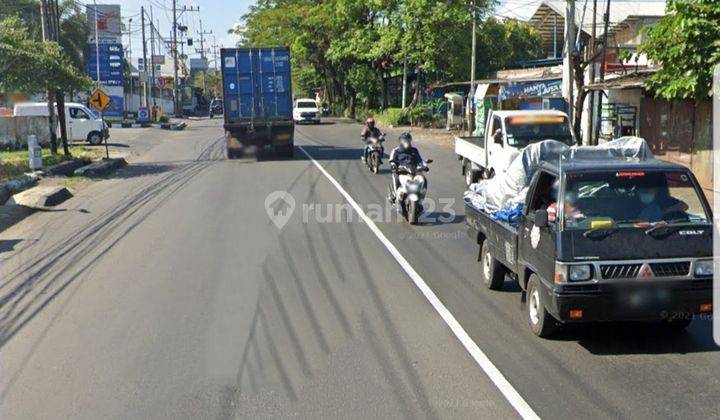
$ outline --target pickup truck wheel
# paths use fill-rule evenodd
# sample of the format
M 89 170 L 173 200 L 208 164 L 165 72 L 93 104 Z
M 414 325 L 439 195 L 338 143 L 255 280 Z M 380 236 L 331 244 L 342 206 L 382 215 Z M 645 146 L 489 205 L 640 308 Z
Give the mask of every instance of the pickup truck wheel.
M 527 290 L 527 302 L 526 306 L 528 314 L 528 321 L 532 331 L 537 336 L 545 338 L 550 336 L 556 329 L 556 320 L 547 312 L 540 288 L 541 287 L 539 278 L 534 273 L 528 281 Z
M 487 240 L 484 240 L 481 246 L 481 275 L 483 282 L 488 289 L 495 290 L 501 290 L 504 284 L 505 268 L 491 254 Z
M 476 172 L 472 170 L 472 164 L 470 161 L 466 160 L 464 166 L 465 164 L 464 172 L 465 178 L 465 182 L 468 187 L 472 184 L 477 182 L 479 177 L 478 176 Z
M 685 330 L 691 323 L 693 319 L 692 315 L 688 315 L 686 316 L 678 317 L 676 318 L 663 320 L 661 323 L 662 327 L 667 331 L 672 332 L 680 332 Z

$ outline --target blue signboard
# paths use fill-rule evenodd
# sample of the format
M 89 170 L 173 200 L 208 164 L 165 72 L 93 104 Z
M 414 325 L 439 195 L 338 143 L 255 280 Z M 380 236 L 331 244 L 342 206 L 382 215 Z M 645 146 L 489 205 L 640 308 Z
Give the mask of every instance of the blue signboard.
M 90 78 L 94 80 L 98 80 L 116 94 L 109 94 L 111 98 L 111 103 L 103 113 L 104 116 L 121 118 L 123 117 L 124 103 L 123 91 L 124 81 L 124 56 L 122 44 L 118 43 L 100 43 L 97 49 L 95 43 L 89 43 L 88 66 L 87 73 Z M 98 66 L 100 71 L 98 78 Z
M 537 98 L 562 97 L 562 79 L 552 79 L 550 80 L 546 80 L 512 83 L 502 88 L 499 97 L 500 100 L 504 100 L 512 98 Z

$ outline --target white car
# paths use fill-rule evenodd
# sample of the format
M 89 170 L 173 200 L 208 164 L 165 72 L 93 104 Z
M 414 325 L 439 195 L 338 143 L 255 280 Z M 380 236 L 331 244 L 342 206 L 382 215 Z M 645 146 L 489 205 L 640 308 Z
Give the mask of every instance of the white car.
M 85 105 L 78 103 L 65 103 L 66 127 L 69 141 L 86 141 L 94 145 L 100 145 L 105 138 L 109 138 L 109 126 Z M 48 107 L 46 102 L 28 102 L 15 104 L 14 111 L 14 116 L 48 116 Z
M 296 99 L 293 109 L 293 118 L 296 123 L 305 122 L 312 122 L 319 125 L 322 112 L 322 107 L 313 99 Z

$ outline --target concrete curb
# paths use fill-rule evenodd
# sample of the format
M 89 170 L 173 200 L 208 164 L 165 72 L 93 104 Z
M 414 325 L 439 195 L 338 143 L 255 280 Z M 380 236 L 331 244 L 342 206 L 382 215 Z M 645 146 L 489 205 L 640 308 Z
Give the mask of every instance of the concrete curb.
M 77 159 L 69 160 L 50 167 L 45 170 L 44 173 L 45 176 L 71 176 L 74 172 L 74 171 L 83 166 L 90 164 L 92 160 L 85 158 L 79 158 Z
M 150 123 L 121 123 L 111 128 L 146 128 L 151 127 L 154 125 Z
M 4 204 L 11 198 L 13 194 L 20 192 L 29 188 L 38 182 L 39 176 L 34 173 L 29 173 L 20 177 L 8 180 L 0 183 L 0 205 Z
M 73 195 L 66 187 L 58 186 L 38 186 L 14 195 L 9 201 L 8 204 L 22 205 L 28 207 L 35 208 L 39 208 L 56 206 L 73 197 Z
M 106 159 L 92 163 L 75 170 L 74 173 L 75 176 L 95 177 L 100 177 L 108 175 L 109 173 L 128 164 L 123 158 L 116 158 L 114 159 Z

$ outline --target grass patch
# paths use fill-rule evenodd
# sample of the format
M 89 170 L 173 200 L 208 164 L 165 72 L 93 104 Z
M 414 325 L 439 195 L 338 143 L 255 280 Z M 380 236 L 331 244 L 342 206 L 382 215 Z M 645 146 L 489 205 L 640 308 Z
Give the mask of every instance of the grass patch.
M 22 151 L 4 152 L 0 152 L 0 180 L 16 177 L 30 171 L 28 153 L 27 149 Z M 94 160 L 100 158 L 105 154 L 101 149 L 92 149 L 81 146 L 71 146 L 69 150 L 73 158 L 79 158 L 84 157 Z M 52 155 L 49 149 L 43 148 L 42 153 L 43 166 L 48 167 L 62 162 L 69 159 L 62 154 Z
M 79 176 L 76 177 L 71 177 L 61 180 L 63 181 L 59 184 L 62 186 L 68 188 L 72 188 L 80 184 L 94 181 L 90 178 Z

